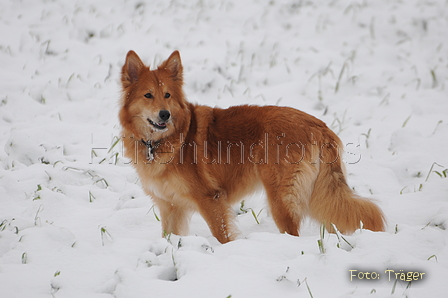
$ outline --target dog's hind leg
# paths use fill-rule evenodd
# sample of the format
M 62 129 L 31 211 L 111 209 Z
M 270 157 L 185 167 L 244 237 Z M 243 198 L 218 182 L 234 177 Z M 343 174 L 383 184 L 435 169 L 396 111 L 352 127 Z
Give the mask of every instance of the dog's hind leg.
M 309 213 L 309 203 L 318 171 L 317 166 L 304 162 L 298 165 L 289 165 L 283 169 L 275 168 L 265 168 L 260 171 L 261 176 L 267 195 L 271 213 L 276 224 L 280 232 L 298 236 L 301 222 L 304 216 Z

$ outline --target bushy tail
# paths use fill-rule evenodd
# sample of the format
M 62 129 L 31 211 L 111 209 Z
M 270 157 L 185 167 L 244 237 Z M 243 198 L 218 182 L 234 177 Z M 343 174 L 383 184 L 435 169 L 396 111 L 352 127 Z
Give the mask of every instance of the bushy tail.
M 352 233 L 361 227 L 361 221 L 363 224 L 363 228 L 375 231 L 384 231 L 385 225 L 384 215 L 378 206 L 369 200 L 358 196 L 354 193 L 347 184 L 344 172 L 345 170 L 340 153 L 341 147 L 328 146 L 326 151 L 321 160 L 320 171 L 316 181 L 314 187 L 310 202 L 310 210 L 311 216 L 317 220 L 326 224 L 326 227 L 329 232 L 335 232 L 331 224 L 334 224 L 340 232 L 346 234 Z

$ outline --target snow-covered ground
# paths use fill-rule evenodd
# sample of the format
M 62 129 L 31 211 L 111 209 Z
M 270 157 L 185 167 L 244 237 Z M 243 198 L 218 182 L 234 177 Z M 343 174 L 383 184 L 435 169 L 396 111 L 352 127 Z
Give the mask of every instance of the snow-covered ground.
M 0 297 L 38 298 L 43 297 L 220 297 L 446 297 L 448 290 L 448 101 L 448 2 L 444 0 L 285 1 L 279 0 L 218 1 L 64 0 L 1 0 L 0 8 Z M 299 237 L 279 234 L 266 208 L 262 193 L 246 199 L 237 221 L 242 233 L 241 239 L 224 245 L 218 244 L 199 215 L 192 218 L 191 236 L 162 238 L 158 211 L 142 191 L 136 174 L 122 154 L 118 125 L 119 71 L 129 49 L 135 50 L 148 64 L 155 66 L 176 49 L 180 50 L 185 70 L 186 92 L 191 101 L 222 108 L 241 103 L 285 105 L 301 109 L 325 121 L 347 145 L 346 160 L 350 184 L 359 194 L 375 199 L 387 215 L 388 229 L 383 234 L 362 230 L 344 239 L 325 233 L 323 240 L 324 253 L 318 246 L 320 224 L 306 220 Z M 380 278 L 360 281 L 349 277 L 360 272 L 376 272 Z M 419 281 L 394 281 L 407 271 L 418 272 Z

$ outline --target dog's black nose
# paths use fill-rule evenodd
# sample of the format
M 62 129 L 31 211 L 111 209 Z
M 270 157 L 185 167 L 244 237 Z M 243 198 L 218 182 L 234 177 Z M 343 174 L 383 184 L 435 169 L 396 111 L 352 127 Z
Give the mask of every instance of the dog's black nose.
M 159 113 L 159 118 L 163 121 L 167 121 L 170 117 L 170 112 L 167 110 L 161 110 Z

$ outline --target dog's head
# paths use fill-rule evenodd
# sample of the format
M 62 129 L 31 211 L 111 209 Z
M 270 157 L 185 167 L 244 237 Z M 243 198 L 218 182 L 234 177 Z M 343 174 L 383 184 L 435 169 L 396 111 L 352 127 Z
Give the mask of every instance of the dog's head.
M 121 79 L 123 93 L 122 98 L 120 114 L 120 120 L 124 129 L 133 134 L 135 138 L 141 139 L 145 141 L 158 141 L 168 137 L 174 133 L 180 131 L 185 124 L 185 118 L 187 113 L 189 113 L 186 100 L 182 90 L 183 80 L 183 70 L 179 53 L 178 51 L 173 52 L 168 59 L 161 64 L 157 69 L 151 70 L 145 66 L 137 54 L 133 51 L 129 51 L 126 57 L 126 61 L 122 68 Z

